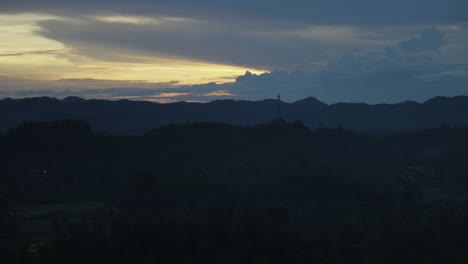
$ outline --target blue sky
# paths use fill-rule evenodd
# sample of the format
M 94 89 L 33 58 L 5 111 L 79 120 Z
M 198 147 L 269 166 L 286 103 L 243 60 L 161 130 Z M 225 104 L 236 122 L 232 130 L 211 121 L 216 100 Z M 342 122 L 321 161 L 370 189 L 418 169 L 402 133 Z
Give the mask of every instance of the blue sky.
M 220 1 L 208 0 L 192 1 L 184 0 L 162 1 L 102 1 L 59 1 L 7 0 L 0 9 L 0 97 L 56 96 L 61 97 L 72 95 L 93 98 L 147 100 L 159 102 L 185 101 L 207 101 L 226 98 L 248 100 L 274 98 L 278 92 L 288 102 L 311 96 L 329 103 L 340 101 L 378 103 L 411 100 L 422 101 L 437 95 L 468 95 L 468 2 L 459 0 L 411 0 L 382 1 L 360 0 Z

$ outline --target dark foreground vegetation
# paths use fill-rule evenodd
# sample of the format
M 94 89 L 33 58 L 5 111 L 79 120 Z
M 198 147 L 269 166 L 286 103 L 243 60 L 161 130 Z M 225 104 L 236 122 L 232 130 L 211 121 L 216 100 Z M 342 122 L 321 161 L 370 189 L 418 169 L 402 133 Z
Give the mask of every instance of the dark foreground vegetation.
M 114 136 L 94 133 L 86 123 L 74 121 L 42 123 L 27 123 L 0 136 L 0 263 L 468 263 L 468 127 L 452 127 L 374 135 L 355 133 L 340 127 L 309 129 L 298 122 L 290 123 L 277 120 L 266 124 L 253 127 L 241 127 L 212 123 L 199 123 L 163 126 L 139 136 Z

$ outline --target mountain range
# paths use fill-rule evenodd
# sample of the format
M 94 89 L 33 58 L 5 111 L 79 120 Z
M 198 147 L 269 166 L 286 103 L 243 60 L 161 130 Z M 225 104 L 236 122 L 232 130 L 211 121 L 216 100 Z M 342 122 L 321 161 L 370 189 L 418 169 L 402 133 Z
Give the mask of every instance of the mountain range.
M 326 104 L 312 97 L 307 98 L 291 103 L 269 99 L 258 101 L 219 100 L 206 103 L 193 103 L 181 102 L 164 104 L 142 101 L 132 101 L 126 100 L 112 101 L 92 99 L 88 100 L 77 97 L 68 97 L 62 100 L 48 97 L 41 97 L 18 99 L 7 98 L 0 100 L 0 132 L 4 132 L 25 122 L 69 120 L 83 120 L 89 123 L 95 131 L 114 134 L 139 134 L 154 128 L 173 123 L 202 122 L 216 122 L 244 126 L 264 123 L 280 118 L 286 121 L 298 120 L 310 128 L 342 126 L 349 129 L 361 132 L 391 132 L 439 127 L 468 125 L 468 96 L 458 96 L 454 97 L 435 97 L 422 103 L 409 101 L 393 104 L 384 104 L 346 103 Z

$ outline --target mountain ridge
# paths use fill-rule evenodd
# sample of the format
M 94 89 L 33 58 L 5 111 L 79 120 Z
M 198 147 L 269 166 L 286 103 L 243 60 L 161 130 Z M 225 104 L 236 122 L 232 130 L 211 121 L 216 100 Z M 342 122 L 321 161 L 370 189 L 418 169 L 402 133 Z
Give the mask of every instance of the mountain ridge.
M 255 125 L 268 122 L 278 117 L 277 100 L 273 99 L 266 99 L 259 101 L 233 100 L 217 100 L 206 103 L 179 102 L 166 104 L 144 101 L 88 99 L 71 96 L 61 100 L 53 97 L 37 97 L 18 99 L 5 98 L 0 100 L 0 132 L 4 132 L 25 122 L 32 121 L 83 120 L 90 124 L 96 131 L 117 134 L 140 134 L 150 129 L 172 123 L 201 122 L 216 122 L 237 125 Z M 360 132 L 381 131 L 395 132 L 405 130 L 432 128 L 447 125 L 451 126 L 468 125 L 468 96 L 443 97 L 439 96 L 422 102 L 408 101 L 392 104 L 342 103 L 327 104 L 313 97 L 309 97 L 290 103 L 281 101 L 281 118 L 287 121 L 299 120 L 311 129 L 320 126 L 332 127 L 341 126 Z

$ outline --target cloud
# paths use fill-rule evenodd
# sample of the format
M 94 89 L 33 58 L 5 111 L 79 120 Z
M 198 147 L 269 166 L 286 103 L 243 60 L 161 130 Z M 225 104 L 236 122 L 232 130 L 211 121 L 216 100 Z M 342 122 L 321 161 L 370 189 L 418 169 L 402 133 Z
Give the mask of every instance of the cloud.
M 431 51 L 421 47 L 419 52 L 408 52 L 397 45 L 360 51 L 348 52 L 339 57 L 328 61 L 319 67 L 307 70 L 279 71 L 258 75 L 250 73 L 238 77 L 230 89 L 241 98 L 253 98 L 257 99 L 270 98 L 279 92 L 286 101 L 293 101 L 309 96 L 313 96 L 328 103 L 333 103 L 342 101 L 355 102 L 381 103 L 386 102 L 398 102 L 408 100 L 422 101 L 434 96 L 443 95 L 447 96 L 468 95 L 468 60 L 466 51 L 459 54 L 457 60 L 444 56 L 455 44 L 446 42 L 442 45 L 439 40 L 438 52 L 433 52 L 437 45 L 431 45 Z M 435 29 L 424 29 L 417 39 L 422 39 L 422 42 L 434 39 L 426 37 L 427 33 L 440 32 Z M 439 39 L 444 39 L 444 35 L 439 33 Z M 451 41 L 456 42 L 456 38 L 450 36 Z M 423 47 L 427 47 L 427 44 L 419 44 Z
M 180 86 L 178 81 L 164 82 L 154 83 L 156 82 L 128 80 L 114 80 L 80 79 L 41 80 L 10 77 L 0 75 L 0 91 L 7 93 L 11 96 L 20 95 L 39 95 L 66 96 L 66 93 L 81 93 L 81 90 L 86 90 L 86 93 L 91 95 L 101 93 L 103 89 L 114 94 L 123 96 L 128 95 L 133 95 L 137 92 L 142 95 L 154 94 L 154 90 L 163 89 L 172 89 Z
M 99 89 L 112 87 L 113 88 L 119 88 L 121 92 L 123 88 L 128 88 L 126 87 L 145 89 L 149 89 L 166 88 L 175 87 L 179 85 L 179 81 L 174 80 L 169 82 L 152 82 L 141 80 L 104 80 L 87 78 L 83 79 L 73 78 L 75 79 L 61 79 L 54 81 L 48 81 L 49 85 L 53 85 L 56 87 L 71 89 L 90 88 Z
M 163 93 L 159 93 L 157 96 L 162 98 L 166 98 L 177 97 L 186 96 L 190 94 L 190 93 L 174 92 L 161 92 Z
M 62 50 L 35 50 L 33 51 L 29 51 L 14 53 L 0 53 L 0 57 L 13 57 L 17 56 L 34 55 L 54 55 L 64 51 Z
M 202 96 L 207 97 L 222 97 L 226 96 L 228 97 L 237 96 L 226 90 L 220 90 L 218 91 L 214 91 L 207 93 Z
M 81 55 L 105 61 L 127 61 L 131 58 L 173 58 L 268 70 L 283 68 L 295 68 L 314 67 L 329 56 L 336 56 L 344 50 L 371 47 L 383 47 L 393 43 L 392 39 L 383 34 L 349 26 L 291 26 L 287 29 L 277 28 L 271 25 L 258 25 L 246 23 L 220 23 L 214 24 L 208 21 L 198 20 L 170 19 L 162 19 L 154 18 L 161 22 L 154 24 L 113 23 L 97 20 L 50 20 L 39 22 L 41 29 L 38 33 L 45 37 L 63 44 Z
M 91 17 L 94 19 L 100 21 L 111 23 L 135 24 L 146 24 L 155 25 L 161 23 L 161 21 L 157 19 L 148 17 L 130 16 L 116 15 L 112 15 L 114 16 L 99 16 Z
M 117 14 L 125 13 L 135 16 L 161 16 L 186 17 L 216 21 L 266 21 L 271 22 L 276 21 L 292 23 L 330 25 L 391 25 L 400 24 L 404 25 L 413 24 L 444 24 L 466 22 L 468 16 L 467 12 L 468 4 L 465 0 L 415 0 L 409 1 L 401 0 L 387 1 L 365 0 L 260 0 L 253 1 L 245 0 L 239 0 L 234 2 L 226 0 L 202 0 L 198 1 L 186 0 L 83 0 L 79 1 L 69 0 L 19 0 L 13 1 L 7 0 L 2 3 L 0 11 L 7 12 L 42 12 L 66 15 L 89 14 L 100 14 L 104 13 Z
M 402 41 L 399 45 L 399 47 L 409 52 L 414 52 L 431 51 L 438 52 L 444 45 L 449 44 L 445 38 L 445 34 L 434 27 L 426 28 L 422 31 L 418 37 L 414 37 L 406 41 Z

